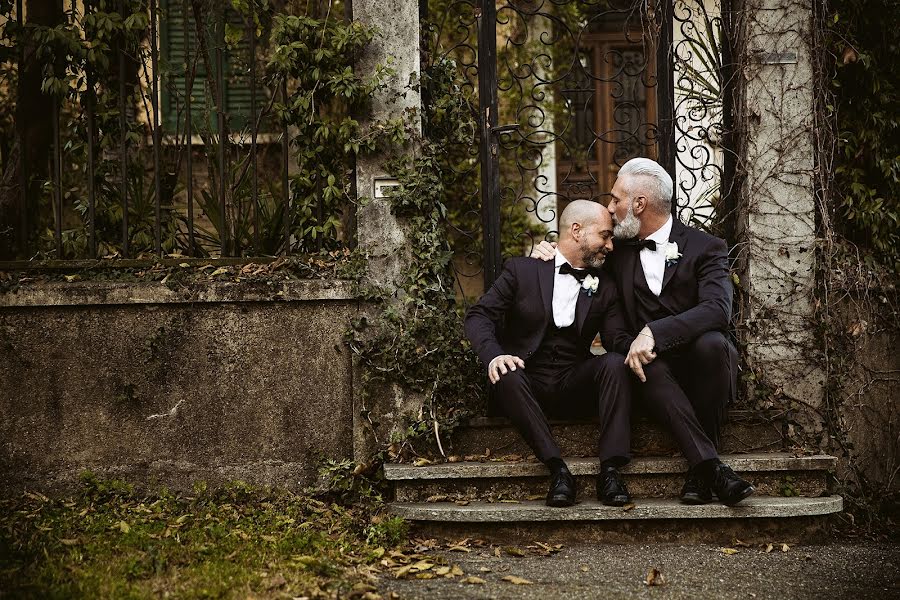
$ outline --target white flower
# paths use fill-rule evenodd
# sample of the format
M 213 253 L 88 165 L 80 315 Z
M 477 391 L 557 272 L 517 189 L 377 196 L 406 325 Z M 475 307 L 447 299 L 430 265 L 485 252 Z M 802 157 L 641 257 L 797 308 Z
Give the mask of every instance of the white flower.
M 599 283 L 599 278 L 593 275 L 588 274 L 584 279 L 582 283 L 582 288 L 588 291 L 588 295 L 591 295 L 597 291 Z
M 679 251 L 677 243 L 673 242 L 667 242 L 663 248 L 665 259 L 667 263 L 673 263 L 683 256 Z

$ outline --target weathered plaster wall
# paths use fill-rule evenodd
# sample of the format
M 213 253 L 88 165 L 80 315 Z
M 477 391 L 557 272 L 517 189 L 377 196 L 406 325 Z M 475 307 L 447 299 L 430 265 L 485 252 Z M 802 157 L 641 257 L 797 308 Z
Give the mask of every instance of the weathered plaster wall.
M 352 379 L 350 354 L 341 342 L 349 318 L 358 312 L 346 282 L 302 282 L 271 287 L 250 288 L 232 285 L 200 285 L 174 292 L 162 286 L 124 284 L 87 284 L 25 289 L 1 297 L 0 316 L 0 487 L 5 492 L 71 485 L 85 469 L 147 485 L 161 484 L 176 489 L 189 489 L 198 480 L 217 483 L 235 479 L 294 488 L 314 482 L 320 457 L 352 458 Z
M 818 365 L 813 319 L 815 274 L 816 214 L 814 178 L 815 158 L 813 141 L 814 85 L 810 41 L 812 34 L 812 10 L 809 0 L 749 0 L 743 3 L 744 43 L 742 60 L 743 98 L 736 123 L 745 142 L 740 162 L 744 177 L 744 224 L 742 249 L 746 256 L 745 290 L 749 290 L 749 310 L 744 321 L 747 361 L 756 376 L 755 384 L 766 386 L 762 393 L 784 405 L 801 403 L 815 409 L 821 405 L 826 375 Z

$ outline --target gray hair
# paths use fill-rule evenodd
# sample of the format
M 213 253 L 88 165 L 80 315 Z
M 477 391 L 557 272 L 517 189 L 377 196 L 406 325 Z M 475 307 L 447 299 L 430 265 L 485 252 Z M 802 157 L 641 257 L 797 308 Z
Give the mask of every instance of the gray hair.
M 587 200 L 574 200 L 568 204 L 561 214 L 559 221 L 559 230 L 561 238 L 569 233 L 573 223 L 578 223 L 584 227 L 588 226 L 594 223 L 599 217 L 602 207 L 599 203 Z
M 619 176 L 641 177 L 647 185 L 651 194 L 650 203 L 654 210 L 660 214 L 667 214 L 671 212 L 671 205 L 673 193 L 673 180 L 663 167 L 653 160 L 647 158 L 639 157 L 627 161 L 618 172 Z

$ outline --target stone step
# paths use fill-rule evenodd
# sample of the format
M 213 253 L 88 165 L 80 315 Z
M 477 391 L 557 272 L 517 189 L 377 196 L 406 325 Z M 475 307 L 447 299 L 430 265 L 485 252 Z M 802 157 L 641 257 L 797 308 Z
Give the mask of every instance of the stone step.
M 781 415 L 739 410 L 734 410 L 729 413 L 722 431 L 721 452 L 727 454 L 781 450 L 783 442 L 783 420 Z M 456 429 L 451 437 L 452 454 L 461 456 L 482 454 L 489 448 L 493 455 L 517 454 L 530 455 L 531 451 L 506 418 L 502 417 L 476 417 Z M 595 418 L 585 421 L 551 420 L 550 425 L 564 456 L 596 456 L 599 426 Z M 632 423 L 632 451 L 634 456 L 647 456 L 677 454 L 679 449 L 670 433 L 661 426 L 645 417 L 637 416 Z
M 472 523 L 503 522 L 588 521 L 611 521 L 690 519 L 722 519 L 781 518 L 804 516 L 819 516 L 840 512 L 843 508 L 842 496 L 832 495 L 817 498 L 753 496 L 732 507 L 716 503 L 694 506 L 685 505 L 674 499 L 636 499 L 633 507 L 608 507 L 596 500 L 584 500 L 571 507 L 561 508 L 548 507 L 541 500 L 506 503 L 473 502 L 464 506 L 451 502 L 393 502 L 389 506 L 391 512 L 408 520 L 415 521 L 466 522 Z
M 546 492 L 548 473 L 545 466 L 537 462 L 494 461 L 490 462 L 456 462 L 421 466 L 385 464 L 385 478 L 394 483 L 394 500 L 401 502 L 446 501 L 459 502 L 487 500 L 500 501 L 542 498 Z M 723 455 L 722 460 L 755 485 L 759 495 L 816 497 L 827 492 L 827 472 L 836 466 L 836 458 L 827 455 L 795 456 L 785 453 L 763 453 L 740 455 Z M 636 458 L 623 471 L 630 491 L 635 498 L 676 498 L 680 492 L 687 466 L 683 458 L 677 457 Z M 600 468 L 599 459 L 570 458 L 565 460 L 576 479 L 578 498 L 595 498 L 595 487 Z

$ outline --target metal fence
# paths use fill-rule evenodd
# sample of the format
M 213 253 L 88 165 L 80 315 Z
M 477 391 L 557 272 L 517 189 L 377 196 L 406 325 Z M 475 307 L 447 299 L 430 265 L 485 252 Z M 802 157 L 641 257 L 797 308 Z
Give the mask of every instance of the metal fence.
M 269 43 L 274 12 L 273 3 L 250 1 L 239 12 L 226 0 L 65 0 L 55 18 L 40 20 L 36 2 L 17 0 L 2 24 L 9 62 L 5 63 L 3 93 L 14 108 L 15 126 L 3 169 L 5 174 L 16 172 L 4 186 L 3 243 L 0 259 L 155 258 L 171 255 L 191 257 L 261 256 L 320 250 L 336 243 L 352 243 L 354 216 L 348 213 L 337 227 L 320 200 L 300 204 L 298 170 L 291 162 L 293 139 L 282 112 L 289 99 L 290 78 L 266 71 L 259 49 Z M 50 122 L 50 143 L 34 148 L 32 130 L 43 128 L 27 99 L 35 94 L 28 81 L 36 69 L 41 69 L 41 95 L 50 101 L 49 113 L 38 117 Z M 306 13 L 314 18 L 351 19 L 349 3 L 312 3 Z M 320 193 L 324 184 L 315 174 L 301 183 Z M 348 207 L 352 209 L 352 172 L 347 172 Z

